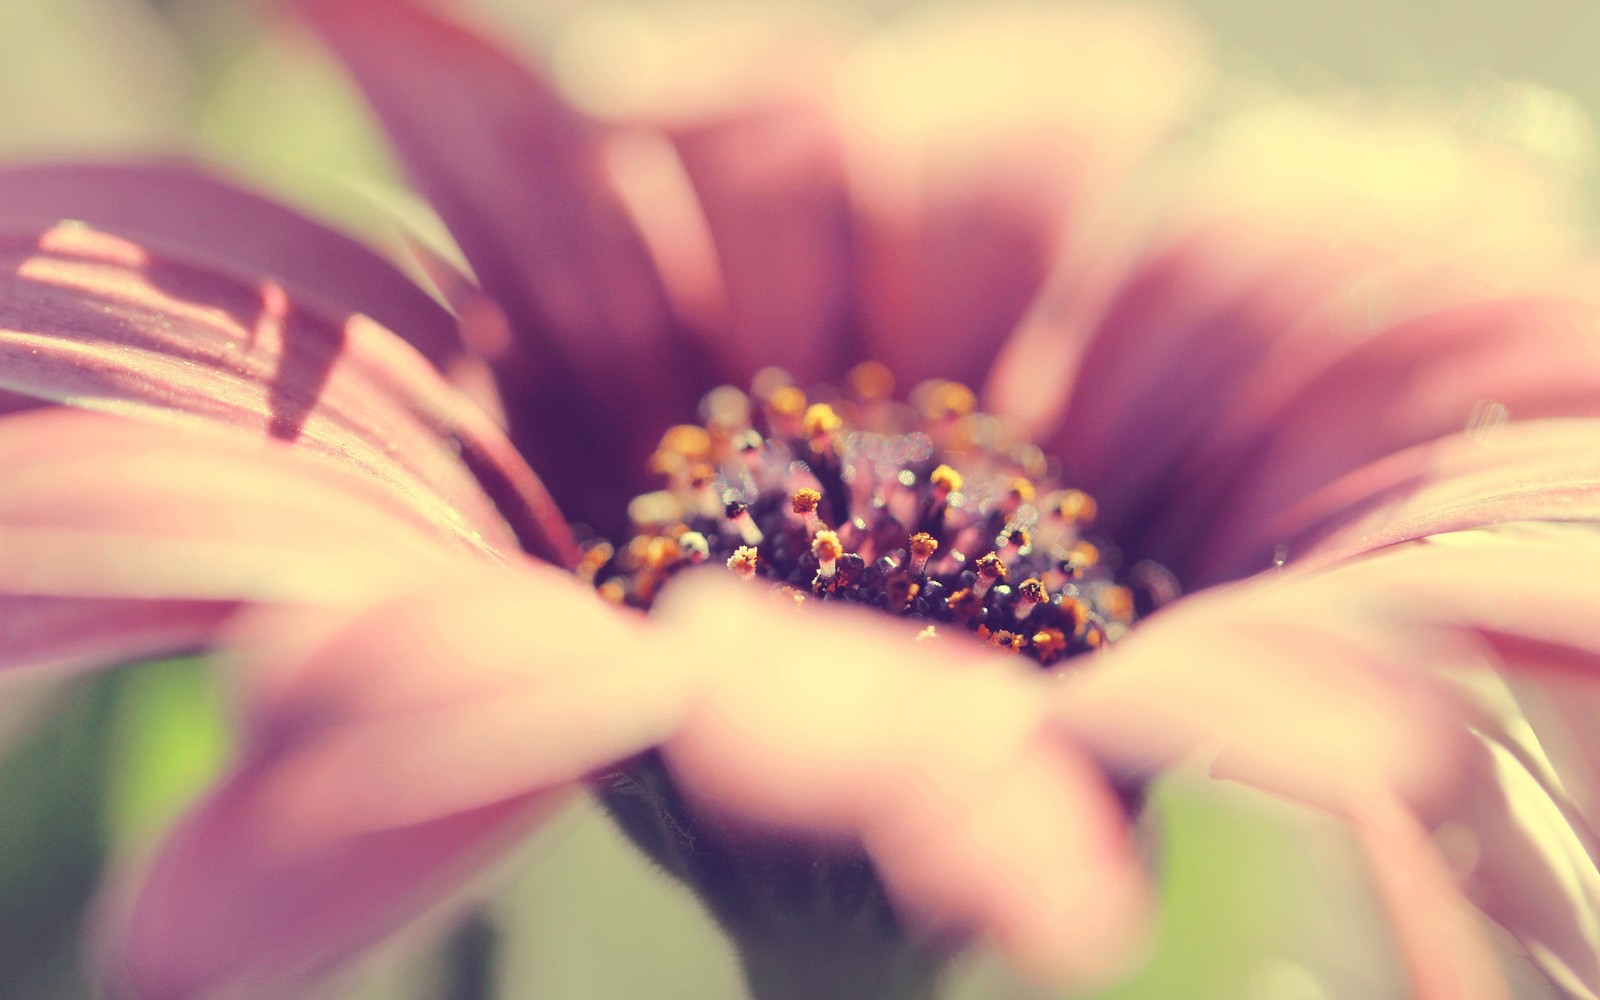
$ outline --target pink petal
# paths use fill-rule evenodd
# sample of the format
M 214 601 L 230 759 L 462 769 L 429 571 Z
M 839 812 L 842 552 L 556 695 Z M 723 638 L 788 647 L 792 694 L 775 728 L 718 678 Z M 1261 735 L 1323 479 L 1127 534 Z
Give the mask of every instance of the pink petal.
M 716 383 L 714 366 L 674 315 L 657 269 L 608 171 L 606 133 L 572 109 L 544 78 L 477 35 L 402 0 L 301 0 L 295 7 L 336 50 L 373 104 L 422 190 L 449 226 L 485 288 L 506 311 L 515 337 L 511 353 L 499 361 L 516 439 L 568 508 L 589 519 L 618 516 L 661 429 L 642 416 L 692 413 L 699 394 Z
M 1239 556 L 1234 539 L 1342 475 L 1394 452 L 1473 427 L 1474 412 L 1491 405 L 1519 420 L 1600 414 L 1600 355 L 1592 337 L 1600 307 L 1551 297 L 1480 302 L 1436 312 L 1376 334 L 1298 385 L 1276 410 L 1261 404 L 1276 394 L 1249 389 L 1232 403 L 1240 415 L 1225 414 L 1196 446 L 1178 480 L 1186 515 L 1163 524 L 1152 546 L 1168 548 L 1166 539 L 1202 530 L 1207 536 L 1195 560 L 1197 585 L 1219 577 L 1217 564 Z
M 1529 420 L 1481 427 L 1395 453 L 1348 474 L 1245 535 L 1238 531 L 1227 544 L 1233 551 L 1260 556 L 1264 548 L 1277 542 L 1306 566 L 1321 567 L 1388 545 L 1433 535 L 1508 522 L 1600 520 L 1600 420 Z
M 986 931 L 1024 969 L 1046 980 L 1098 983 L 1124 968 L 1138 950 L 1148 913 L 1147 890 L 1117 800 L 1075 746 L 1040 729 L 1047 683 L 956 638 L 915 645 L 910 630 L 864 613 L 823 607 L 794 615 L 716 576 L 674 584 L 659 615 L 683 640 L 724 654 L 687 726 L 666 745 L 672 770 L 696 798 L 743 821 L 803 828 L 819 834 L 861 838 L 903 915 L 911 923 Z
M 336 604 L 363 599 L 462 560 L 494 563 L 506 558 L 463 529 L 448 512 L 419 508 L 373 482 L 276 442 L 247 442 L 201 429 L 183 431 L 71 409 L 50 409 L 0 418 L 0 466 L 8 471 L 0 500 L 0 666 L 101 666 L 211 644 L 222 621 L 245 601 L 313 601 Z
M 248 714 L 244 754 L 225 783 L 188 817 L 160 853 L 126 915 L 112 926 L 103 953 L 119 995 L 149 1000 L 246 995 L 284 996 L 450 893 L 548 814 L 584 774 L 658 743 L 682 716 L 690 690 L 681 667 L 648 646 L 638 627 L 568 576 L 532 568 L 524 573 L 445 574 L 432 587 L 349 616 L 277 612 L 259 620 L 244 634 Z
M 705 215 L 720 266 L 730 329 L 721 338 L 725 367 L 740 385 L 762 367 L 778 364 L 805 386 L 836 377 L 858 359 L 860 348 L 852 247 L 855 231 L 842 142 L 835 120 L 819 102 L 797 97 L 707 117 L 673 129 L 674 143 Z
M 932 376 L 980 384 L 1000 344 L 1015 327 L 1053 269 L 1063 265 L 1080 235 L 1091 232 L 1134 163 L 1165 135 L 1200 90 L 1205 73 L 1199 43 L 1182 20 L 1152 12 L 1097 7 L 950 8 L 912 19 L 864 52 L 846 79 L 841 111 L 856 139 L 863 235 L 860 256 L 871 353 L 899 373 L 907 385 Z
M 1155 239 L 1127 234 L 1084 268 L 1064 273 L 1005 351 L 987 390 L 1000 413 L 1042 432 L 1102 507 L 1104 524 L 1132 554 L 1166 561 L 1193 588 L 1267 567 L 1277 542 L 1259 531 L 1338 478 L 1399 450 L 1465 429 L 1478 411 L 1519 419 L 1591 414 L 1599 362 L 1588 344 L 1594 305 L 1562 291 L 1562 263 L 1537 211 L 1510 223 L 1495 210 L 1477 211 L 1487 200 L 1529 204 L 1539 183 L 1502 166 L 1512 158 L 1469 148 L 1426 123 L 1371 121 L 1312 123 L 1303 111 L 1272 106 L 1266 142 L 1245 143 L 1244 156 L 1221 140 L 1217 182 L 1199 182 Z M 1436 197 L 1417 199 L 1416 177 L 1438 175 Z M 1293 162 L 1304 147 L 1315 163 Z
M 446 385 L 421 356 L 389 332 L 359 314 L 332 321 L 300 307 L 282 286 L 270 280 L 244 281 L 204 263 L 192 265 L 82 226 L 65 224 L 44 230 L 0 237 L 4 309 L 0 317 L 0 389 L 48 401 L 101 408 L 173 423 L 210 422 L 248 435 L 292 441 L 370 475 L 433 519 L 455 519 L 463 532 L 476 532 L 498 545 L 516 538 L 548 559 L 570 559 L 571 543 L 563 523 L 541 486 L 488 417 Z
M 74 220 L 137 244 L 205 264 L 244 282 L 265 276 L 283 286 L 298 305 L 336 323 L 352 313 L 365 313 L 407 341 L 441 372 L 467 363 L 465 348 L 452 316 L 392 265 L 362 245 L 277 204 L 209 174 L 205 168 L 180 162 L 136 162 L 127 164 L 55 163 L 10 167 L 0 171 L 0 218 L 13 232 L 36 227 L 40 232 L 63 220 Z
M 1450 675 L 1488 662 L 1515 674 L 1600 670 L 1600 649 L 1590 627 L 1600 603 L 1591 568 L 1600 552 L 1600 538 L 1586 525 L 1466 533 L 1394 548 L 1318 575 L 1289 571 L 1188 600 L 1163 613 L 1063 686 L 1056 711 L 1076 734 L 1120 766 L 1149 767 L 1212 745 L 1224 748 L 1214 770 L 1366 824 L 1372 804 L 1398 800 L 1427 822 L 1465 829 L 1479 849 L 1470 881 L 1477 899 L 1542 965 L 1594 989 L 1600 981 L 1600 938 L 1586 922 L 1600 890 L 1593 859 L 1527 827 L 1466 729 L 1445 682 Z M 1480 957 L 1449 942 L 1471 930 L 1459 920 L 1439 918 L 1447 937 L 1416 936 L 1429 925 L 1402 892 L 1384 890 L 1420 984 L 1470 981 Z M 1411 877 L 1437 883 L 1416 861 Z M 1558 800 L 1545 807 L 1561 823 Z

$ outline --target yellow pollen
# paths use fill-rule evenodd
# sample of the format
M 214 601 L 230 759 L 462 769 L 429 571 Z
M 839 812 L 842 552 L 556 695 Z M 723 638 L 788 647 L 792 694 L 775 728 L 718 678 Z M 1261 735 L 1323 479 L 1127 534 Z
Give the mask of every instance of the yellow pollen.
M 1060 517 L 1078 527 L 1087 527 L 1093 523 L 1097 515 L 1097 504 L 1091 496 L 1079 490 L 1069 489 L 1062 494 L 1057 504 L 1057 511 Z
M 1132 592 L 1128 588 L 1118 585 L 1105 587 L 1098 595 L 1098 601 L 1104 613 L 1114 620 L 1126 624 L 1132 624 L 1135 612 Z
M 946 601 L 947 606 L 952 613 L 965 620 L 970 620 L 978 617 L 983 614 L 983 597 L 970 588 L 963 588 L 951 594 Z
M 625 601 L 627 594 L 626 588 L 621 580 L 616 577 L 600 584 L 597 591 L 604 600 L 611 603 L 620 605 Z
M 1037 632 L 1030 638 L 1033 646 L 1043 662 L 1048 664 L 1065 652 L 1067 645 L 1066 637 L 1060 630 L 1053 628 L 1047 628 Z
M 1022 477 L 1014 477 L 1011 482 L 1008 492 L 1008 497 L 1018 505 L 1032 503 L 1036 496 L 1036 490 L 1034 485 L 1029 479 Z
M 813 439 L 824 438 L 842 428 L 842 421 L 832 406 L 824 403 L 812 404 L 806 411 L 803 420 L 804 430 L 807 436 Z
M 937 381 L 919 386 L 918 401 L 925 416 L 931 419 L 955 419 L 968 416 L 976 410 L 977 400 L 972 390 L 963 384 L 952 381 Z
M 740 546 L 727 561 L 727 567 L 742 579 L 747 580 L 752 579 L 756 573 L 758 562 L 758 554 L 756 548 L 749 546 Z
M 939 491 L 946 494 L 958 491 L 962 488 L 964 481 L 960 473 L 948 465 L 941 464 L 932 471 L 929 478 L 930 483 Z
M 843 556 L 844 550 L 837 534 L 830 530 L 822 530 L 817 533 L 812 545 L 812 552 L 821 563 L 828 564 L 833 563 Z
M 774 391 L 765 403 L 770 414 L 782 417 L 800 417 L 807 409 L 807 398 L 803 391 L 793 386 L 784 386 Z
M 1091 622 L 1089 609 L 1083 602 L 1075 598 L 1063 596 L 1060 603 L 1060 609 L 1073 623 L 1073 638 L 1083 638 Z
M 608 542 L 600 540 L 589 545 L 584 551 L 579 563 L 575 568 L 575 573 L 582 582 L 592 584 L 597 574 L 615 555 L 614 547 Z
M 925 560 L 933 555 L 939 547 L 939 543 L 931 534 L 924 532 L 918 532 L 909 538 L 909 550 L 911 555 L 916 558 Z
M 815 512 L 821 499 L 821 493 L 815 489 L 803 488 L 794 492 L 791 499 L 791 510 L 797 515 L 809 515 Z
M 987 644 L 992 647 L 1013 653 L 1019 653 L 1025 644 L 1026 640 L 1014 633 L 1004 630 L 996 630 L 987 637 Z M 985 630 L 980 629 L 980 633 Z
M 888 367 L 880 362 L 866 361 L 852 368 L 846 378 L 847 385 L 853 396 L 862 401 L 873 402 L 887 399 L 893 394 L 895 382 L 893 374 Z
M 980 578 L 991 581 L 1004 580 L 1008 574 L 1008 568 L 996 553 L 991 552 L 977 560 L 977 571 Z
M 1029 578 L 1018 585 L 1018 590 L 1022 600 L 1031 604 L 1038 604 L 1046 602 L 1049 598 L 1048 592 L 1040 580 L 1036 578 Z

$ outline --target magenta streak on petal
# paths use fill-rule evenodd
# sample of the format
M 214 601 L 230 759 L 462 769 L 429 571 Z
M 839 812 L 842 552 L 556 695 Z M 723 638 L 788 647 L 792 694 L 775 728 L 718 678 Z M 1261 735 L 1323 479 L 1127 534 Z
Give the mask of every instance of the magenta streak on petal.
M 722 351 L 737 382 L 742 383 L 766 364 L 788 369 L 801 385 L 821 383 L 862 359 L 853 263 L 854 226 L 841 139 L 834 119 L 814 103 L 797 99 L 749 107 L 672 131 L 674 142 L 705 214 L 723 274 L 731 328 Z
M 1198 441 L 1174 477 L 1173 490 L 1185 499 L 1181 510 L 1154 527 L 1145 544 L 1164 553 L 1186 545 L 1193 582 L 1200 586 L 1221 578 L 1220 567 L 1238 555 L 1219 544 L 1239 532 L 1240 526 L 1269 519 L 1344 474 L 1387 455 L 1456 431 L 1468 431 L 1475 407 L 1496 403 L 1516 419 L 1600 415 L 1600 348 L 1595 339 L 1600 313 L 1590 304 L 1550 297 L 1475 302 L 1440 311 L 1379 331 L 1300 384 L 1280 407 L 1256 409 L 1248 386 L 1230 403 L 1240 416 L 1222 420 Z
M 1092 324 L 1076 364 L 1068 409 L 1050 442 L 1101 503 L 1107 529 L 1119 534 L 1179 503 L 1166 477 L 1226 407 L 1231 386 L 1261 357 L 1264 342 L 1286 335 L 1285 327 L 1319 305 L 1347 278 L 1349 264 L 1331 255 L 1287 261 L 1279 259 L 1280 246 L 1248 233 L 1237 241 L 1232 222 L 1199 231 L 1151 256 Z M 1021 372 L 1002 388 L 1005 394 L 1049 394 L 1052 387 L 1041 383 L 1064 376 L 1058 372 Z M 1026 367 L 1027 356 L 1011 355 L 1006 363 Z M 1055 335 L 1072 336 L 1070 326 Z
M 222 625 L 237 609 L 231 602 L 199 601 L 169 601 L 0 595 L 0 670 L 27 667 L 67 670 L 142 661 L 160 655 L 194 650 L 213 644 Z
M 608 134 L 573 110 L 547 81 L 491 44 L 413 4 L 394 0 L 303 0 L 295 6 L 339 53 L 386 125 L 407 165 L 462 247 L 484 287 L 503 306 L 515 335 L 514 351 L 498 363 L 515 439 L 572 515 L 612 524 L 643 480 L 642 464 L 659 433 L 660 414 L 689 414 L 700 394 L 720 380 L 713 360 L 673 312 L 655 264 L 609 175 L 603 148 Z
M 1514 521 L 1600 521 L 1600 420 L 1554 419 L 1518 422 L 1459 433 L 1388 456 L 1338 479 L 1265 524 L 1256 524 L 1227 538 L 1224 548 L 1240 555 L 1239 572 L 1279 544 L 1296 563 L 1315 568 L 1328 565 L 1375 549 L 1431 535 Z
M 562 520 L 534 477 L 486 415 L 442 382 L 434 369 L 398 338 L 361 315 L 337 325 L 299 307 L 282 286 L 269 282 L 253 283 L 154 253 L 124 240 L 79 227 L 63 227 L 0 238 L 0 278 L 6 306 L 0 317 L 0 388 L 46 400 L 123 411 L 163 420 L 185 413 L 252 435 L 291 441 L 364 471 L 438 520 L 500 546 L 512 545 L 512 533 L 533 552 L 562 563 L 571 559 L 571 544 Z
M 185 998 L 325 970 L 418 913 L 509 846 L 585 775 L 658 742 L 677 725 L 686 706 L 698 651 L 647 640 L 640 621 L 615 611 L 569 575 L 535 566 L 526 572 L 444 573 L 423 589 L 350 616 L 289 610 L 261 613 L 241 633 L 246 732 L 243 762 L 166 844 L 125 923 L 117 924 L 105 953 L 112 976 L 142 998 Z
M 295 212 L 211 175 L 204 167 L 180 162 L 134 162 L 125 164 L 53 163 L 0 169 L 0 218 L 11 231 L 36 226 L 41 230 L 68 218 L 148 247 L 206 261 L 212 269 L 247 282 L 264 277 L 283 286 L 302 308 L 337 321 L 352 313 L 365 313 L 406 340 L 438 369 L 448 373 L 466 351 L 452 316 L 391 264 L 366 247 Z
M 117 974 L 110 994 L 118 1000 L 193 1000 L 218 995 L 294 996 L 296 982 L 316 978 L 348 953 L 375 942 L 427 905 L 438 901 L 522 835 L 556 803 L 538 793 L 405 827 L 376 830 L 332 841 L 285 834 L 285 817 L 267 808 L 278 803 L 261 794 L 272 775 L 249 764 L 234 774 L 169 839 L 131 916 L 131 932 L 101 957 Z M 285 954 L 293 959 L 288 967 L 272 962 Z
M 981 383 L 1006 336 L 1016 327 L 1049 273 L 1073 191 L 1073 166 L 1045 141 L 1036 148 L 1022 141 L 992 150 L 982 170 L 945 172 L 926 164 L 930 177 L 904 182 L 920 196 L 913 205 L 864 205 L 861 297 L 867 314 L 870 354 L 888 364 L 908 386 L 928 377 L 952 378 L 975 386 Z

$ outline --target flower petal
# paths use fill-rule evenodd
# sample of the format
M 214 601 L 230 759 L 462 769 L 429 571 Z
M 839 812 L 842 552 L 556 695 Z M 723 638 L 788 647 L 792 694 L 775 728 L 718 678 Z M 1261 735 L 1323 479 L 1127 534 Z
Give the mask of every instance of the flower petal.
M 424 193 L 454 234 L 484 287 L 506 311 L 514 334 L 513 351 L 499 362 L 515 438 L 571 511 L 592 519 L 621 512 L 659 430 L 640 415 L 689 413 L 702 392 L 716 383 L 715 367 L 672 310 L 662 279 L 609 172 L 606 133 L 567 104 L 548 81 L 481 37 L 403 0 L 302 0 L 293 6 L 331 45 L 361 85 Z
M 1025 970 L 1048 980 L 1096 983 L 1125 968 L 1142 943 L 1148 892 L 1117 799 L 1074 746 L 1041 730 L 1045 682 L 957 639 L 915 645 L 909 631 L 863 613 L 823 607 L 794 615 L 718 577 L 707 575 L 669 587 L 658 610 L 667 627 L 704 649 L 724 651 L 711 683 L 683 730 L 666 745 L 669 765 L 695 798 L 740 819 L 862 839 L 903 916 L 911 923 L 985 931 Z
M 1205 74 L 1200 44 L 1184 22 L 1167 14 L 1099 6 L 988 4 L 976 9 L 950 8 L 910 19 L 864 48 L 843 82 L 840 103 L 856 153 L 863 242 L 860 252 L 871 353 L 908 382 L 938 376 L 980 385 L 996 352 L 1077 235 L 1095 227 L 1112 188 L 1170 127 L 1200 91 Z
M 488 417 L 448 387 L 417 352 L 362 315 L 330 319 L 300 307 L 276 281 L 239 279 L 204 262 L 191 264 L 82 226 L 66 224 L 39 231 L 0 235 L 0 389 L 44 400 L 140 416 L 173 424 L 209 423 L 257 436 L 295 442 L 374 477 L 428 517 L 503 545 L 514 537 L 547 559 L 570 559 L 571 543 L 564 524 L 543 489 Z
M 284 207 L 211 175 L 202 166 L 177 162 L 53 163 L 9 167 L 0 171 L 0 219 L 11 229 L 37 226 L 41 231 L 63 220 L 74 220 L 138 244 L 206 261 L 215 269 L 247 281 L 265 275 L 283 286 L 296 303 L 337 323 L 351 313 L 365 313 L 409 343 L 442 373 L 464 363 L 467 351 L 452 316 L 391 264 L 367 248 Z
M 1600 667 L 1600 647 L 1589 627 L 1600 601 L 1589 567 L 1600 554 L 1600 535 L 1587 525 L 1473 531 L 1395 547 L 1319 574 L 1289 571 L 1188 600 L 1158 616 L 1095 664 L 1064 683 L 1056 711 L 1076 734 L 1120 766 L 1145 768 L 1212 744 L 1224 747 L 1214 770 L 1366 824 L 1376 801 L 1381 828 L 1409 837 L 1380 815 L 1391 797 L 1431 824 L 1468 830 L 1479 853 L 1470 878 L 1475 897 L 1544 967 L 1593 991 L 1600 982 L 1600 935 L 1589 918 L 1600 892 L 1600 876 L 1551 799 L 1543 807 L 1565 833 L 1555 839 L 1530 827 L 1521 802 L 1506 797 L 1443 682 L 1485 662 L 1517 675 Z M 1414 963 L 1417 982 L 1470 980 L 1472 975 L 1440 964 L 1473 956 L 1415 936 L 1418 920 L 1402 895 L 1384 890 Z M 1458 920 L 1447 920 L 1452 935 L 1468 932 Z
M 817 101 L 798 97 L 706 117 L 672 129 L 674 143 L 703 211 L 716 249 L 729 313 L 721 351 L 728 374 L 742 384 L 765 365 L 783 366 L 802 386 L 819 383 L 837 375 L 861 358 L 852 249 L 856 237 L 842 139 L 832 115 Z
M 103 952 L 114 981 L 127 997 L 156 1000 L 244 994 L 282 996 L 447 895 L 551 811 L 584 774 L 657 743 L 679 721 L 691 690 L 683 668 L 647 646 L 641 628 L 566 575 L 535 567 L 523 572 L 443 573 L 431 587 L 348 615 L 277 611 L 255 620 L 242 636 L 248 709 L 243 755 L 223 785 L 186 818 L 161 852 L 126 916 L 114 925 Z
M 1372 116 L 1323 120 L 1281 101 L 1242 119 L 1247 141 L 1225 132 L 1202 179 L 1175 207 L 1163 233 L 1128 252 L 1113 247 L 1098 266 L 1063 275 L 1006 351 L 988 391 L 996 410 L 1041 431 L 1102 504 L 1106 525 L 1134 555 L 1162 559 L 1193 587 L 1269 566 L 1271 550 L 1233 551 L 1227 543 L 1260 524 L 1361 465 L 1467 427 L 1475 412 L 1494 407 L 1516 419 L 1589 414 L 1597 362 L 1592 348 L 1593 304 L 1562 290 L 1562 238 L 1550 185 L 1503 150 L 1472 148 L 1435 126 Z M 1066 384 L 1071 403 L 1051 409 Z
M 1600 420 L 1524 420 L 1501 425 L 1491 423 L 1382 458 L 1343 477 L 1248 533 L 1242 527 L 1214 545 L 1259 560 L 1263 549 L 1276 543 L 1307 567 L 1324 566 L 1386 546 L 1433 535 L 1516 521 L 1600 521 Z
M 496 562 L 505 557 L 371 481 L 277 442 L 250 442 L 199 430 L 184 431 L 72 409 L 46 409 L 0 417 L 0 466 L 8 471 L 0 501 L 0 667 L 105 665 L 208 644 L 241 601 L 302 601 L 337 604 L 361 600 L 458 560 Z

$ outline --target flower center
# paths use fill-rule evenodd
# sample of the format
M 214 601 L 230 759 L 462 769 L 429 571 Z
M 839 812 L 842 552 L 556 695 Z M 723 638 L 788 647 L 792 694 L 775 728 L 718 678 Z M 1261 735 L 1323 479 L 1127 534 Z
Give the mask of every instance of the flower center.
M 1151 566 L 1134 575 L 1157 584 L 1133 590 L 1118 581 L 1120 552 L 1094 529 L 1096 503 L 1086 492 L 1065 486 L 1040 449 L 1007 433 L 1000 420 L 978 410 L 972 390 L 952 381 L 925 381 L 903 402 L 894 400 L 892 376 L 883 365 L 868 361 L 849 372 L 843 389 L 806 393 L 775 368 L 758 373 L 749 394 L 728 386 L 711 391 L 700 404 L 702 423 L 674 426 L 664 434 L 650 464 L 666 480 L 662 489 L 636 497 L 628 508 L 635 535 L 619 551 L 606 541 L 590 541 L 579 572 L 612 601 L 646 609 L 673 574 L 700 564 L 719 564 L 748 582 L 794 600 L 858 604 L 926 622 L 919 640 L 967 633 L 1006 653 L 1026 655 L 1047 668 L 1115 639 L 1173 589 L 1169 576 Z

